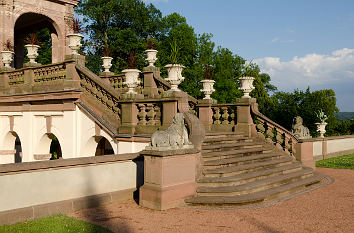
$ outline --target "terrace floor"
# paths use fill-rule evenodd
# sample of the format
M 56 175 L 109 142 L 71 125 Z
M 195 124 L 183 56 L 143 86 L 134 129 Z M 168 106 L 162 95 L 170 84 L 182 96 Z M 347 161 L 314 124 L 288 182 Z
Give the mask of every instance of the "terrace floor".
M 283 200 L 276 203 L 245 208 L 222 208 L 217 209 L 207 208 L 179 208 L 162 211 L 155 211 L 140 207 L 132 200 L 114 204 L 108 205 L 103 208 L 89 209 L 72 214 L 70 216 L 97 224 L 108 228 L 115 232 L 125 232 L 129 233 L 138 232 L 224 232 L 269 232 L 273 233 L 288 232 L 354 232 L 354 170 L 348 170 L 324 168 L 317 168 L 317 171 L 334 178 L 334 182 L 330 184 L 305 194 L 299 195 L 289 200 Z

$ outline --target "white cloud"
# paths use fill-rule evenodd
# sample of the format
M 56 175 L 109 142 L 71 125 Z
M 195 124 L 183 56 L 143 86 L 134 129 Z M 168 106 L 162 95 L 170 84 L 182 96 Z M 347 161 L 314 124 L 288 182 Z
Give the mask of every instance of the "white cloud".
M 312 90 L 317 89 L 334 89 L 340 106 L 345 106 L 344 102 L 348 100 L 341 100 L 339 96 L 351 96 L 350 101 L 354 100 L 354 49 L 342 48 L 344 49 L 333 51 L 330 55 L 318 54 L 310 54 L 300 57 L 295 56 L 292 60 L 285 62 L 276 57 L 267 57 L 256 59 L 253 61 L 258 64 L 263 72 L 267 73 L 271 76 L 273 84 L 277 86 L 279 90 L 292 91 L 297 88 L 303 90 L 310 86 Z M 350 111 L 354 111 L 354 105 L 350 105 L 352 106 Z
M 273 42 L 273 43 L 278 41 L 280 39 L 276 37 L 272 39 L 271 42 Z

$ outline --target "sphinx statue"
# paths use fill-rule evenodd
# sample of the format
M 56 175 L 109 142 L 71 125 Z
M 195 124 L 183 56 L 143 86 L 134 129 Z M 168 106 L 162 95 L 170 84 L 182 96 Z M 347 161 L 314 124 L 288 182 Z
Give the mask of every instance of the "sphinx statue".
M 293 133 L 296 138 L 301 139 L 305 139 L 312 138 L 310 134 L 309 129 L 303 125 L 303 120 L 300 116 L 296 116 L 295 118 L 294 116 L 292 128 L 291 132 Z

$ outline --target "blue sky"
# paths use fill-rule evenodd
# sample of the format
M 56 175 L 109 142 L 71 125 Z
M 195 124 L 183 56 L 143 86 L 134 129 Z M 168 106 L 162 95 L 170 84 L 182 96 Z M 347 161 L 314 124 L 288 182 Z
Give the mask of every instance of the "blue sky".
M 205 32 L 213 34 L 216 45 L 228 48 L 232 51 L 248 60 L 254 60 L 261 68 L 265 72 L 271 75 L 273 83 L 282 91 L 292 91 L 296 88 L 304 91 L 309 85 L 311 90 L 330 88 L 335 90 L 337 98 L 337 105 L 341 111 L 354 111 L 354 0 L 299 0 L 293 1 L 285 0 L 160 0 L 143 0 L 152 3 L 165 15 L 176 12 L 186 17 L 188 24 L 194 27 L 196 33 L 200 34 Z

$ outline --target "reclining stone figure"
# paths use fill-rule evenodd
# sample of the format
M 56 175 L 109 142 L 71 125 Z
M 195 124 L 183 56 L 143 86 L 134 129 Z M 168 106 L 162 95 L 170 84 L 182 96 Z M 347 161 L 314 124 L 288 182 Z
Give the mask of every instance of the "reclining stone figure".
M 180 149 L 193 148 L 193 146 L 189 139 L 188 132 L 187 127 L 186 129 L 184 114 L 182 113 L 178 113 L 174 116 L 172 125 L 168 129 L 156 131 L 151 137 L 151 142 L 150 146 L 145 149 L 160 150 L 167 150 Z
M 311 136 L 308 128 L 303 125 L 303 119 L 299 116 L 295 117 L 294 116 L 293 123 L 291 132 L 292 132 L 296 138 L 300 139 L 304 139 L 311 138 Z

